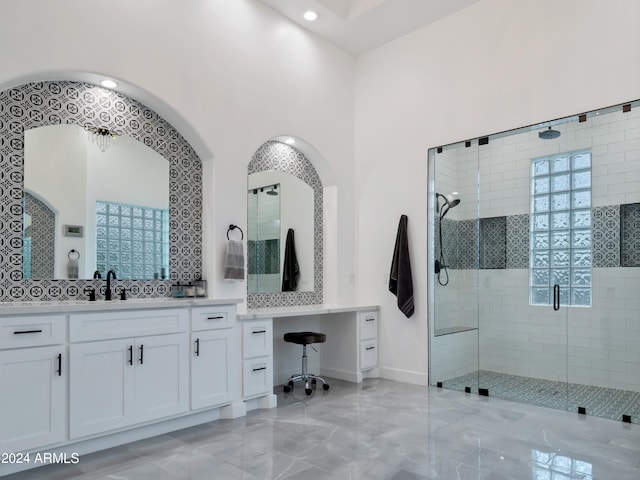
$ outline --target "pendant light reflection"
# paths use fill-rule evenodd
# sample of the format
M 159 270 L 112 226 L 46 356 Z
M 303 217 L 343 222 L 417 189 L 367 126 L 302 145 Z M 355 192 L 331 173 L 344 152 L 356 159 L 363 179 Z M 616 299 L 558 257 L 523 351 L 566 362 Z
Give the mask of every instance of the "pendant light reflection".
M 99 147 L 102 152 L 104 152 L 116 141 L 117 137 L 122 134 L 118 132 L 104 127 L 98 127 L 91 125 L 85 125 L 84 128 L 88 133 L 88 137 L 90 137 L 91 141 Z

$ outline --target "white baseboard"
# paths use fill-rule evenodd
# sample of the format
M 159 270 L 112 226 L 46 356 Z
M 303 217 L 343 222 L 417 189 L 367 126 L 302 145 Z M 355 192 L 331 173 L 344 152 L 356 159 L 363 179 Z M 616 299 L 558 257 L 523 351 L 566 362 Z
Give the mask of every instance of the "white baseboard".
M 350 382 L 358 383 L 362 382 L 363 377 L 361 372 L 350 371 L 328 368 L 321 368 L 321 376 L 333 378 Z
M 397 369 L 395 369 L 384 367 L 379 368 L 381 378 L 417 385 L 421 385 L 428 386 L 428 374 L 419 372 Z

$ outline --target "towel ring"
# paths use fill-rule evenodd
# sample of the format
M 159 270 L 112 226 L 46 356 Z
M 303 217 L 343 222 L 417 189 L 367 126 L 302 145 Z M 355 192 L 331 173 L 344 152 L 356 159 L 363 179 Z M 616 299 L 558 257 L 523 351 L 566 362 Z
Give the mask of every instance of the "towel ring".
M 239 226 L 231 224 L 228 229 L 227 232 L 227 238 L 229 241 L 229 232 L 236 229 L 240 230 L 241 236 L 241 240 L 245 239 L 244 238 L 244 234 L 242 230 Z
M 80 253 L 74 249 L 71 249 L 68 253 L 68 258 L 72 260 L 79 260 L 80 256 Z

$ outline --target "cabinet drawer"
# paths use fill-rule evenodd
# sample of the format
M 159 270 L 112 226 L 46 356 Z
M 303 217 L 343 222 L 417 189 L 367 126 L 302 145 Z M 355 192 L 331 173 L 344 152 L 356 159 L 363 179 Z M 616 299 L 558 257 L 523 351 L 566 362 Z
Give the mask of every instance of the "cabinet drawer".
M 196 307 L 191 310 L 191 325 L 192 331 L 196 331 L 216 329 L 227 328 L 231 327 L 235 318 L 235 306 L 223 306 L 221 307 Z
M 360 343 L 360 369 L 363 370 L 370 369 L 376 367 L 378 362 L 377 349 L 377 339 L 372 339 L 370 340 L 362 340 Z
M 271 393 L 272 389 L 273 375 L 272 370 L 273 370 L 271 357 L 262 357 L 243 361 L 243 397 L 250 397 L 267 393 Z
M 360 339 L 366 339 L 377 338 L 378 334 L 378 327 L 377 312 L 373 311 L 369 312 L 359 312 L 358 317 L 360 325 Z
M 188 309 L 155 309 L 140 311 L 119 311 L 83 314 L 70 314 L 70 330 L 69 334 L 71 342 L 111 339 L 149 335 L 186 332 L 188 325 Z
M 242 343 L 243 349 L 242 354 L 244 359 L 267 355 L 271 355 L 273 348 L 273 338 L 272 319 L 268 320 L 252 321 L 247 321 L 243 323 L 242 332 Z
M 63 343 L 66 341 L 66 315 L 30 315 L 26 316 L 7 317 L 0 319 L 0 348 L 15 348 L 31 346 L 49 345 Z

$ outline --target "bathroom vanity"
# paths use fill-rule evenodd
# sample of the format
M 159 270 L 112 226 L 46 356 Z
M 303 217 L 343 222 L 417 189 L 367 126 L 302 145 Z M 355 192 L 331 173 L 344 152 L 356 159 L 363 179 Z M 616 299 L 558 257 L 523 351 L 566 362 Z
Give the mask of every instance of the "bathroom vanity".
M 39 453 L 62 455 L 80 455 L 222 418 L 237 418 L 256 408 L 274 408 L 277 403 L 273 388 L 288 372 L 273 370 L 277 361 L 295 370 L 299 368 L 299 351 L 295 349 L 293 362 L 274 351 L 283 330 L 295 325 L 326 332 L 328 341 L 320 347 L 320 374 L 354 382 L 377 373 L 378 306 L 335 306 L 317 305 L 254 310 L 237 314 L 237 299 L 183 299 L 161 298 L 120 301 L 4 303 L 0 311 L 0 380 L 3 384 L 0 399 L 0 451 L 22 459 L 28 452 L 32 459 Z M 41 465 L 15 462 L 0 464 L 0 476 Z
M 33 304 L 4 304 L 0 318 L 0 378 L 3 384 L 0 399 L 0 452 L 19 455 L 40 452 L 82 454 L 221 418 L 234 418 L 246 414 L 240 387 L 241 374 L 239 328 L 236 318 L 236 300 L 195 299 L 191 300 L 155 299 L 103 302 L 56 302 Z M 13 463 L 0 465 L 0 476 L 39 465 Z

